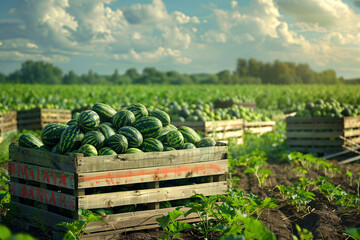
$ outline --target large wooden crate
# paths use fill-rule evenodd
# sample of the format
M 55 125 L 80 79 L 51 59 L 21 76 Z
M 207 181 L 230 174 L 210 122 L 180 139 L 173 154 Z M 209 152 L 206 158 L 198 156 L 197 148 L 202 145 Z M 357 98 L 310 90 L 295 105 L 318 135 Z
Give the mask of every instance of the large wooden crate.
M 351 143 L 339 138 L 340 136 L 344 137 L 355 143 L 360 143 L 360 115 L 355 117 L 332 118 L 326 117 L 314 117 L 310 118 L 300 117 L 291 117 L 286 119 L 287 127 L 287 146 L 294 151 L 319 153 L 325 153 L 338 152 L 343 150 L 343 146 L 349 145 Z
M 194 130 L 202 132 L 204 135 L 204 137 L 211 137 L 218 141 L 227 141 L 231 138 L 235 138 L 238 144 L 243 144 L 244 126 L 244 119 L 237 119 L 235 120 L 226 120 L 216 121 L 194 122 L 172 122 L 173 125 L 177 127 L 182 126 L 187 126 L 193 128 Z
M 245 122 L 244 125 L 245 132 L 254 133 L 252 134 L 257 134 L 261 135 L 268 132 L 274 131 L 275 127 L 275 121 L 261 121 L 257 122 Z
M 231 100 L 227 101 L 215 101 L 214 104 L 214 108 L 228 108 L 234 105 L 242 106 L 247 108 L 256 109 L 256 103 L 239 102 L 235 102 Z
M 27 129 L 31 129 L 35 130 L 37 129 L 41 129 L 46 125 L 50 123 L 56 123 L 54 122 L 62 123 L 66 123 L 72 119 L 72 115 L 71 110 L 55 109 L 36 109 L 19 111 L 17 115 L 18 127 L 19 130 Z
M 17 130 L 17 112 L 15 111 L 13 111 L 8 113 L 2 114 L 0 116 L 0 135 L 6 134 L 7 133 L 12 132 Z
M 12 201 L 16 203 L 21 217 L 31 219 L 35 210 L 43 220 L 45 225 L 56 227 L 57 222 L 77 220 L 77 210 L 81 208 L 93 210 L 105 208 L 112 208 L 115 213 L 103 217 L 104 223 L 98 222 L 89 223 L 85 230 L 91 234 L 86 238 L 93 239 L 104 239 L 104 236 L 113 235 L 126 231 L 158 227 L 156 219 L 166 214 L 178 205 L 183 205 L 193 194 L 203 194 L 207 196 L 226 193 L 228 188 L 226 180 L 226 175 L 228 171 L 227 146 L 222 146 L 172 151 L 129 154 L 121 154 L 113 156 L 84 157 L 80 154 L 71 157 L 37 150 L 29 149 L 11 145 L 9 150 L 10 156 L 9 168 L 10 180 L 10 192 L 12 196 Z M 125 212 L 123 206 L 133 206 L 137 205 L 135 211 Z M 197 221 L 196 215 L 191 214 L 183 221 Z M 168 201 L 173 204 L 171 208 L 160 208 Z

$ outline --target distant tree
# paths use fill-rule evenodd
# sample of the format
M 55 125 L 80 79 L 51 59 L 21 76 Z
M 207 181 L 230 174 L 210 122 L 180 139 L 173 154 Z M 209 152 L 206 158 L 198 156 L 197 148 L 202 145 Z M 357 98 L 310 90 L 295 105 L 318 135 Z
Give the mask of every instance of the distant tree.
M 115 69 L 113 74 L 112 74 L 110 78 L 110 82 L 115 83 L 120 83 L 120 76 L 117 69 Z
M 50 63 L 45 63 L 41 61 L 34 62 L 30 60 L 28 60 L 22 64 L 20 71 L 20 78 L 22 83 L 33 83 L 54 84 L 60 84 L 62 81 L 62 70 L 59 68 L 54 66 Z
M 250 73 L 248 73 L 247 63 L 246 65 L 246 60 L 241 58 L 240 57 L 237 61 L 236 72 L 239 76 L 246 76 Z
M 208 80 L 206 80 L 201 83 L 208 84 L 219 84 L 219 77 L 215 74 L 210 74 L 207 79 Z
M 4 74 L 0 72 L 0 83 L 5 83 L 6 82 L 6 78 L 5 74 Z
M 78 84 L 80 83 L 80 79 L 78 75 L 72 70 L 71 70 L 66 74 L 64 75 L 63 79 L 63 83 L 66 84 Z
M 21 79 L 20 72 L 21 71 L 17 70 L 15 71 L 12 73 L 11 73 L 7 76 L 7 80 L 5 80 L 9 83 L 22 83 Z
M 135 68 L 131 68 L 127 70 L 126 71 L 124 75 L 127 76 L 133 80 L 133 81 L 140 77 L 140 75 Z
M 233 78 L 230 72 L 231 71 L 225 70 L 218 72 L 217 74 L 219 81 L 219 83 L 224 84 L 233 84 L 234 82 L 233 83 Z
M 316 73 L 310 68 L 308 64 L 298 64 L 296 67 L 296 74 L 301 80 L 302 81 L 298 83 L 310 84 L 313 83 L 316 83 L 315 79 L 316 77 Z

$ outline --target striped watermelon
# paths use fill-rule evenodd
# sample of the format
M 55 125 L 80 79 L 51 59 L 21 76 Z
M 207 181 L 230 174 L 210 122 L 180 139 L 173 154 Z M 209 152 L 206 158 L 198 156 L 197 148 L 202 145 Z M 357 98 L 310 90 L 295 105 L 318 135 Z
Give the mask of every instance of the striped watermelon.
M 60 140 L 62 132 L 68 127 L 68 125 L 61 123 L 51 123 L 49 124 L 48 124 L 42 129 L 41 134 L 41 138 L 42 142 L 50 147 L 54 147 Z
M 135 128 L 139 130 L 143 137 L 144 138 L 153 137 L 157 137 L 160 132 L 162 128 L 162 124 L 160 120 L 154 117 L 150 116 L 145 116 L 147 117 L 143 117 L 136 120 L 133 125 Z
M 133 148 L 139 148 L 143 141 L 143 137 L 140 132 L 140 131 L 133 127 L 129 126 L 125 126 L 121 128 L 120 128 L 117 133 L 123 135 L 127 138 L 128 142 L 128 147 Z
M 59 146 L 59 153 L 64 154 L 62 153 L 70 152 L 77 149 L 81 146 L 81 140 L 83 139 L 84 135 L 81 130 L 77 125 L 74 125 L 67 127 L 63 132 L 60 139 Z
M 166 144 L 167 143 L 166 138 L 166 134 L 170 132 L 171 131 L 173 131 L 169 128 L 163 128 L 160 132 L 156 139 L 157 139 L 163 143 L 164 144 Z
M 69 121 L 65 124 L 69 126 L 72 125 L 77 125 L 77 120 L 75 119 L 73 119 Z
M 51 152 L 55 153 L 60 154 L 60 149 L 59 148 L 60 144 L 59 143 L 53 147 L 51 151 Z
M 82 145 L 89 144 L 93 146 L 97 149 L 99 149 L 103 147 L 104 145 L 105 137 L 101 132 L 95 131 L 90 131 L 85 134 L 83 139 L 82 140 Z
M 139 153 L 143 152 L 143 151 L 137 148 L 130 148 L 124 153 L 128 154 L 133 153 Z
M 127 150 L 128 146 L 128 142 L 125 136 L 124 136 L 120 134 L 115 134 L 105 140 L 105 146 L 112 148 L 117 154 L 123 153 Z
M 126 110 L 132 111 L 136 118 L 136 119 L 140 119 L 139 118 L 148 116 L 148 112 L 146 108 L 143 104 L 139 103 L 134 103 L 126 107 Z
M 182 134 L 186 143 L 191 143 L 195 144 L 201 140 L 201 137 L 198 135 L 196 131 L 191 128 L 187 126 L 180 126 L 178 129 Z
M 185 143 L 182 148 L 183 149 L 193 149 L 197 147 L 192 143 Z
M 93 146 L 90 144 L 85 144 L 83 145 L 79 148 L 77 152 L 80 153 L 84 154 L 85 157 L 92 156 L 97 156 L 98 154 L 97 149 Z
M 114 129 L 107 125 L 107 124 L 101 123 L 103 124 L 100 124 L 97 130 L 101 132 L 104 135 L 105 139 L 105 140 L 109 138 L 110 137 L 115 134 L 115 133 Z
M 168 146 L 164 146 L 163 152 L 164 151 L 172 151 L 177 150 L 175 148 Z
M 112 122 L 116 129 L 118 129 L 124 126 L 128 126 L 132 125 L 135 121 L 136 120 L 135 116 L 132 111 L 127 110 L 123 110 L 118 112 L 113 116 L 112 121 Z
M 109 147 L 105 147 L 101 148 L 98 152 L 98 154 L 99 156 L 104 155 L 117 155 L 117 154 L 114 150 Z
M 198 143 L 197 141 L 196 147 L 198 148 L 205 147 L 211 147 L 216 145 L 216 143 L 213 139 L 209 138 L 205 138 L 201 139 Z
M 81 112 L 78 117 L 77 119 L 77 123 L 81 130 L 85 131 L 84 132 L 96 130 L 98 127 L 100 123 L 100 118 L 98 114 L 94 111 L 90 110 L 86 110 L 82 112 Z
M 23 147 L 37 149 L 43 145 L 44 145 L 38 138 L 33 135 L 29 133 L 24 133 L 26 134 L 23 134 L 19 137 L 18 142 L 20 147 Z
M 108 122 L 103 122 L 100 124 L 106 125 L 112 128 L 115 130 L 117 129 L 114 129 L 116 127 L 112 124 L 114 123 Z
M 173 130 L 177 130 L 178 128 L 175 126 L 171 124 L 169 124 L 167 128 L 169 128 Z
M 170 146 L 176 149 L 181 149 L 184 144 L 184 138 L 180 131 L 176 130 L 173 130 L 166 134 L 166 140 L 169 146 Z
M 167 113 L 163 111 L 158 109 L 153 109 L 155 110 L 149 111 L 149 116 L 152 116 L 158 118 L 162 123 L 163 127 L 165 127 L 169 126 L 170 122 L 170 117 Z
M 80 112 L 76 112 L 72 115 L 72 119 L 75 120 L 77 119 L 80 114 Z
M 38 149 L 42 151 L 48 152 L 52 152 L 52 147 L 45 145 L 43 145 L 38 148 Z
M 152 138 L 145 138 L 141 147 L 141 150 L 145 152 L 158 152 L 163 151 L 163 145 L 159 140 Z
M 111 118 L 116 114 L 116 112 L 113 108 L 106 104 L 102 103 L 97 103 L 92 106 L 92 110 L 96 112 L 99 115 L 101 123 L 102 122 L 111 122 Z

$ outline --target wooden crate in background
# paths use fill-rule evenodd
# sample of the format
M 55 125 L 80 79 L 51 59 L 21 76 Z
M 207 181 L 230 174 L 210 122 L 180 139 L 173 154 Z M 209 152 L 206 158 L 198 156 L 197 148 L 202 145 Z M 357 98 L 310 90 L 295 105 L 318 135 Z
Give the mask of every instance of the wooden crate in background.
M 313 117 L 309 118 L 303 117 L 290 117 L 286 119 L 287 129 L 287 146 L 294 151 L 317 153 L 321 153 L 323 154 L 342 151 L 344 146 L 349 145 L 350 143 L 341 139 L 340 136 L 344 137 L 357 144 L 360 144 L 360 115 L 355 117 L 332 118 L 328 117 Z
M 66 123 L 72 119 L 72 115 L 71 110 L 55 109 L 41 109 L 36 109 L 19 111 L 17 115 L 18 127 L 19 130 L 28 129 L 36 130 L 37 129 L 41 129 L 46 125 L 50 123 L 56 123 L 54 122 L 62 123 Z
M 244 124 L 244 128 L 245 132 L 254 133 L 252 134 L 257 134 L 261 135 L 268 132 L 274 131 L 275 127 L 275 121 L 260 121 L 258 122 L 245 122 Z
M 244 135 L 244 119 L 237 119 L 235 120 L 229 120 L 211 121 L 199 122 L 201 121 L 195 122 L 171 122 L 171 124 L 177 127 L 182 126 L 186 126 L 190 127 L 195 130 L 203 133 L 205 137 L 209 137 L 213 138 L 218 141 L 227 141 L 231 138 L 235 138 L 238 144 L 244 144 L 243 134 Z
M 0 116 L 0 136 L 5 134 L 11 132 L 17 131 L 17 112 L 15 111 L 13 111 L 8 113 L 2 114 Z
M 78 218 L 77 210 L 81 208 L 93 210 L 107 208 L 112 208 L 114 213 L 103 217 L 104 222 L 94 222 L 87 225 L 86 231 L 91 234 L 83 237 L 87 239 L 102 239 L 106 236 L 114 236 L 122 232 L 158 227 L 156 219 L 166 214 L 177 206 L 181 206 L 195 194 L 202 194 L 206 196 L 221 194 L 226 194 L 228 188 L 226 178 L 228 170 L 228 153 L 227 146 L 221 146 L 163 152 L 156 152 L 129 154 L 122 154 L 111 156 L 84 157 L 80 154 L 73 156 L 68 156 L 15 146 L 11 145 L 9 151 L 10 158 L 9 167 L 10 183 L 9 187 L 13 202 L 18 206 L 20 217 L 31 220 L 34 216 L 34 212 L 38 212 L 45 225 L 56 228 L 57 222 L 66 221 L 71 222 Z M 180 220 L 189 222 L 198 220 L 194 213 Z M 136 211 L 124 211 L 123 207 L 136 205 Z M 174 204 L 170 207 L 164 207 L 165 201 Z
M 235 102 L 231 100 L 227 101 L 215 101 L 214 104 L 214 108 L 228 108 L 234 105 L 242 106 L 247 108 L 256 109 L 256 103 L 239 102 Z

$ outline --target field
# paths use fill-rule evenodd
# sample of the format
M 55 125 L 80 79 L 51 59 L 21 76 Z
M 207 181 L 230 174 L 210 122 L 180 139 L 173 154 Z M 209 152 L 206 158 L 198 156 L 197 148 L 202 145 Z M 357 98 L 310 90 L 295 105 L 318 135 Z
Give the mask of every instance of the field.
M 286 147 L 286 122 L 280 119 L 276 121 L 275 131 L 260 135 L 245 133 L 244 145 L 239 145 L 230 138 L 228 145 L 229 153 L 229 197 L 218 196 L 206 198 L 198 196 L 196 201 L 188 206 L 199 215 L 202 220 L 199 225 L 183 226 L 174 219 L 168 223 L 171 227 L 162 225 L 161 231 L 145 230 L 138 232 L 120 234 L 118 239 L 156 239 L 165 234 L 171 239 L 179 232 L 182 239 L 227 239 L 353 239 L 360 239 L 360 205 L 359 201 L 360 181 L 360 162 L 341 165 L 335 160 L 325 160 L 315 155 L 294 152 Z M 307 102 L 314 102 L 320 99 L 324 101 L 311 114 L 318 111 L 322 114 L 348 114 L 345 110 L 352 111 L 350 115 L 357 115 L 360 102 L 360 87 L 356 86 L 243 86 L 208 85 L 168 86 L 85 86 L 0 85 L 0 112 L 31 109 L 36 107 L 43 108 L 68 109 L 75 111 L 85 109 L 97 102 L 107 103 L 118 111 L 131 103 L 141 102 L 148 108 L 158 108 L 170 113 L 171 118 L 179 121 L 226 120 L 242 117 L 247 121 L 264 121 L 273 120 L 273 116 L 307 110 Z M 19 139 L 20 132 L 7 134 L 0 146 L 0 161 L 3 166 L 1 178 L 1 197 L 0 208 L 3 222 L 15 233 L 21 230 L 10 224 L 13 211 L 8 195 L 6 165 L 8 158 L 8 144 Z M 256 102 L 257 110 L 246 110 L 234 107 L 229 110 L 213 110 L 213 103 L 217 98 L 227 99 L 231 98 L 249 102 Z M 28 232 L 39 238 L 50 238 L 46 230 L 40 232 Z M 24 131 L 39 136 L 40 130 L 35 131 Z M 326 102 L 335 102 L 334 107 Z

